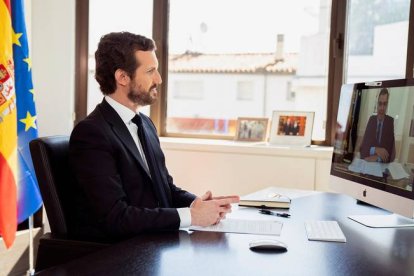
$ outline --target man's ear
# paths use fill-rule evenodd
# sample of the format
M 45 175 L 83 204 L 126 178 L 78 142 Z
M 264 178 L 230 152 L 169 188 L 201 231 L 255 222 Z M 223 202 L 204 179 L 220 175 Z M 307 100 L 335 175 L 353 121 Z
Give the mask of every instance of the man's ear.
M 129 83 L 130 79 L 130 78 L 125 71 L 121 69 L 117 69 L 115 72 L 115 79 L 118 84 L 122 86 L 126 86 Z

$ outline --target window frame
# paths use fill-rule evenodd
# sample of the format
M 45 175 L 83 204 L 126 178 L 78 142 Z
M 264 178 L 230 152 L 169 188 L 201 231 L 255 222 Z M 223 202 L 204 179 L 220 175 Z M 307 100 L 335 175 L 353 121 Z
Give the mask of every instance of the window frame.
M 332 0 L 331 12 L 328 67 L 327 100 L 327 114 L 325 130 L 325 141 L 312 141 L 312 144 L 329 146 L 333 145 L 335 133 L 335 120 L 338 108 L 340 89 L 343 83 L 344 49 L 344 40 L 346 28 L 347 4 L 348 0 L 340 0 L 336 1 Z M 151 106 L 150 112 L 150 116 L 157 128 L 159 136 L 231 140 L 234 136 L 208 135 L 169 133 L 166 130 L 166 116 L 168 93 L 167 89 L 168 85 L 168 41 L 169 19 L 169 0 L 153 0 L 153 38 L 157 46 L 157 55 L 159 62 L 159 69 L 163 78 L 163 82 L 160 87 L 160 96 L 158 101 Z M 76 24 L 75 69 L 77 73 L 75 76 L 75 114 L 74 118 L 75 124 L 87 116 L 87 94 L 88 54 L 88 44 L 89 0 L 76 0 Z M 414 75 L 414 51 L 409 52 L 409 49 L 414 49 L 414 0 L 410 1 L 410 9 L 405 78 L 409 79 L 413 79 Z

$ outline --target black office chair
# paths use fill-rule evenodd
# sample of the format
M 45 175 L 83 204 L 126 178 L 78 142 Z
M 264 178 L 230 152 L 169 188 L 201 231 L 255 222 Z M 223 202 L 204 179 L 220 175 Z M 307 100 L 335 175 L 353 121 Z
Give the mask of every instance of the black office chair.
M 69 136 L 52 136 L 48 137 L 38 138 L 30 142 L 30 150 L 37 179 L 50 226 L 51 232 L 43 235 L 40 239 L 36 262 L 36 271 L 60 264 L 107 247 L 110 243 L 84 241 L 74 238 L 72 234 L 73 227 L 76 223 L 74 213 L 74 190 L 73 188 L 74 178 L 69 165 Z

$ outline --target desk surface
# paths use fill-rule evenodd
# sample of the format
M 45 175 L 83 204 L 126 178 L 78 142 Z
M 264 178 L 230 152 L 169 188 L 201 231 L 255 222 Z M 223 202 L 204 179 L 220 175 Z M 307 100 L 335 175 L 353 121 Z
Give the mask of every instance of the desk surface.
M 414 275 L 414 228 L 387 228 L 377 229 L 369 228 L 347 218 L 348 215 L 376 214 L 385 214 L 383 210 L 368 206 L 357 205 L 354 200 L 347 196 L 329 193 L 320 193 L 314 195 L 293 199 L 290 211 L 292 218 L 276 218 L 284 222 L 281 237 L 273 237 L 288 244 L 288 251 L 279 253 L 262 253 L 249 250 L 248 245 L 250 241 L 268 236 L 241 234 L 198 232 L 190 234 L 184 231 L 141 235 L 66 264 L 40 272 L 39 275 L 170 275 L 340 275 Z M 306 220 L 337 220 L 347 239 L 347 243 L 308 241 L 304 226 Z

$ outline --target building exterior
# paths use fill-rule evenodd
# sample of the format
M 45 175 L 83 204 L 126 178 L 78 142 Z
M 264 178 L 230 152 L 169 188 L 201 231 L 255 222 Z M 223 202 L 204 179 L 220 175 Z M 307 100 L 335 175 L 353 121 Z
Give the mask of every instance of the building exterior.
M 297 54 L 287 54 L 278 59 L 276 53 L 216 54 L 187 53 L 180 55 L 171 55 L 169 61 L 168 100 L 168 130 L 172 132 L 183 131 L 207 133 L 228 131 L 233 132 L 233 122 L 239 117 L 271 117 L 273 110 L 280 109 L 286 110 L 294 109 L 295 100 L 295 94 L 292 88 L 292 82 L 296 74 L 297 62 Z M 219 129 L 208 129 L 218 120 L 225 120 L 230 128 Z M 180 129 L 180 122 L 191 117 L 194 123 L 194 128 L 186 124 L 187 129 Z M 205 120 L 213 122 L 203 130 L 195 129 L 200 125 L 196 123 Z

